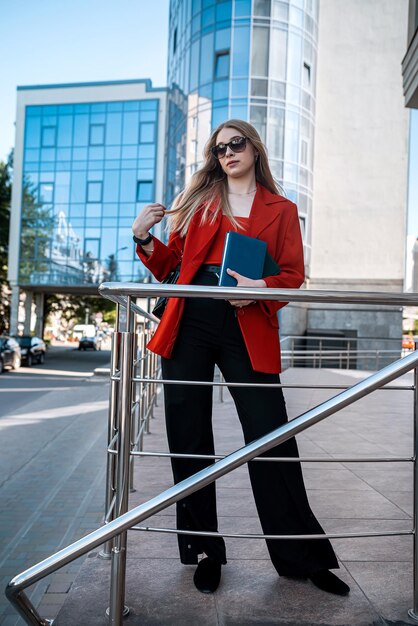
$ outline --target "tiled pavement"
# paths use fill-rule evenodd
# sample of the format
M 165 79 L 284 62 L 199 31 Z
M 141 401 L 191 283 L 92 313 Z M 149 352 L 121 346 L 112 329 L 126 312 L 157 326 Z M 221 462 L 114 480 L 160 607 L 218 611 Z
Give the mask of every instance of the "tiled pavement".
M 16 574 L 84 535 L 102 523 L 103 507 L 108 385 L 104 378 L 86 378 L 76 387 L 63 391 L 53 391 L 7 416 L 1 419 L 0 492 L 1 511 L 0 522 L 0 578 L 2 591 L 0 597 L 0 625 L 13 626 L 24 624 L 4 596 L 3 591 L 8 581 Z M 81 565 L 81 558 L 29 590 L 31 598 L 40 611 L 54 617 L 61 606 Z
M 340 575 L 352 588 L 348 598 L 333 597 L 313 587 L 310 583 L 279 578 L 272 567 L 263 541 L 227 539 L 228 561 L 218 593 L 210 596 L 199 594 L 192 584 L 193 566 L 181 566 L 178 560 L 175 535 L 131 531 L 129 535 L 126 601 L 132 612 L 126 623 L 146 625 L 272 625 L 313 626 L 317 624 L 353 626 L 414 623 L 406 616 L 412 602 L 412 538 L 408 536 L 365 539 L 340 539 L 332 541 L 341 564 Z M 307 463 L 303 464 L 305 479 L 312 508 L 328 532 L 410 529 L 412 525 L 412 467 L 405 463 Z M 379 391 L 317 425 L 298 437 L 301 455 L 333 457 L 363 455 L 412 455 L 412 393 L 408 391 Z M 44 501 L 33 504 L 49 516 L 58 514 L 61 523 L 51 525 L 55 532 L 65 534 L 60 543 L 64 546 L 87 531 L 100 519 L 103 493 L 103 410 L 91 414 L 82 438 L 68 425 L 68 446 L 63 441 L 62 452 L 55 460 L 74 472 L 71 495 L 75 505 L 68 507 L 68 496 L 60 495 L 59 479 L 52 480 L 54 462 L 46 461 L 49 472 L 40 466 L 33 478 L 33 491 L 39 490 L 39 481 L 43 486 Z M 104 611 L 108 604 L 109 563 L 98 559 L 96 549 L 84 562 L 56 622 L 56 626 L 93 626 L 106 624 Z M 220 531 L 261 532 L 244 467 L 219 480 L 217 485 Z M 136 463 L 135 482 L 137 490 L 130 498 L 131 507 L 146 500 L 171 484 L 169 460 L 148 458 Z M 243 444 L 231 397 L 225 393 L 225 403 L 215 402 L 215 433 L 218 453 L 227 453 Z M 45 617 L 52 617 L 69 589 L 74 571 L 68 567 L 65 572 L 55 574 L 45 595 L 46 583 L 40 584 L 36 596 L 42 600 L 40 610 Z M 332 383 L 353 384 L 363 373 L 298 369 L 285 372 L 282 382 Z M 286 390 L 289 417 L 295 417 L 335 393 L 322 390 Z M 151 427 L 152 434 L 145 437 L 145 449 L 152 451 L 166 449 L 161 406 L 158 406 Z M 32 533 L 49 534 L 41 524 L 26 531 L 31 545 L 25 554 L 29 565 L 44 555 L 32 548 L 37 540 Z M 174 527 L 174 507 L 170 508 L 147 521 L 146 525 Z M 102 404 L 106 386 L 95 388 L 98 402 Z M 21 569 L 17 562 L 8 568 L 5 578 Z M 82 456 L 90 446 L 92 454 L 83 463 Z M 63 452 L 73 449 L 73 463 Z M 5 621 L 6 626 L 14 626 L 15 622 Z M 16 548 L 17 559 L 24 558 Z M 412 377 L 403 378 L 405 385 Z M 20 504 L 15 500 L 10 507 Z

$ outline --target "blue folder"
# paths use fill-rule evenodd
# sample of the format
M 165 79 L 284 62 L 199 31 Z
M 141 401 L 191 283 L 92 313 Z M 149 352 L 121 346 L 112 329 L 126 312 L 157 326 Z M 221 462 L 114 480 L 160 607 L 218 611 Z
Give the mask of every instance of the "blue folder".
M 274 260 L 267 252 L 267 243 L 261 240 L 244 235 L 230 230 L 226 235 L 219 280 L 218 284 L 221 286 L 237 286 L 237 281 L 226 272 L 227 268 L 236 271 L 240 274 L 249 278 L 258 279 L 268 275 L 274 275 L 280 273 L 280 268 Z

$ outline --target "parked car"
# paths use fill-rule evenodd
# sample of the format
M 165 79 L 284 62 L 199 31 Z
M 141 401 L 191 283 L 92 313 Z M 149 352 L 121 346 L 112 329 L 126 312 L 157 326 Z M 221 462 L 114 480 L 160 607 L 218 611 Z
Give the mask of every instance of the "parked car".
M 5 366 L 9 366 L 13 369 L 18 369 L 21 364 L 21 352 L 20 347 L 16 340 L 12 337 L 4 336 L 0 336 L 0 373 L 2 373 Z
M 88 349 L 99 350 L 101 349 L 101 338 L 94 336 L 85 336 L 80 339 L 79 343 L 78 350 L 84 350 L 84 351 Z
M 36 362 L 41 364 L 45 362 L 46 345 L 42 339 L 28 335 L 24 335 L 22 336 L 15 336 L 14 339 L 19 343 L 21 351 L 21 358 L 29 367 Z

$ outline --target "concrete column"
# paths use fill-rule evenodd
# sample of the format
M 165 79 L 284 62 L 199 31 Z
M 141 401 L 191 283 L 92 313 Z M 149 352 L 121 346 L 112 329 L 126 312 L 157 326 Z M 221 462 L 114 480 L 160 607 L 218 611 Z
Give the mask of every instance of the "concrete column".
M 18 285 L 12 285 L 11 287 L 12 295 L 11 293 L 10 316 L 10 325 L 9 334 L 18 334 L 18 324 L 19 308 L 19 304 L 20 290 Z
M 36 314 L 35 331 L 35 335 L 42 338 L 44 322 L 44 293 L 35 293 Z
M 26 295 L 24 308 L 25 312 L 24 331 L 25 336 L 31 334 L 31 321 L 32 311 L 33 295 L 33 291 L 26 291 Z

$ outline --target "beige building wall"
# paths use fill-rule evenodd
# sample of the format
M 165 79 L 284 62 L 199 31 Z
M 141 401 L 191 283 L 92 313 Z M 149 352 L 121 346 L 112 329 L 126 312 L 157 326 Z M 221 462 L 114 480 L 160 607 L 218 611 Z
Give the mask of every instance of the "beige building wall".
M 408 0 L 320 0 L 316 127 L 315 135 L 311 273 L 309 283 L 310 288 L 327 288 L 381 290 L 403 290 L 406 229 L 407 174 L 409 113 L 405 108 L 402 86 L 401 63 L 407 43 L 408 19 Z

